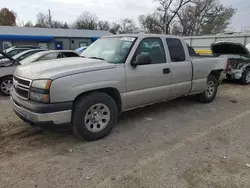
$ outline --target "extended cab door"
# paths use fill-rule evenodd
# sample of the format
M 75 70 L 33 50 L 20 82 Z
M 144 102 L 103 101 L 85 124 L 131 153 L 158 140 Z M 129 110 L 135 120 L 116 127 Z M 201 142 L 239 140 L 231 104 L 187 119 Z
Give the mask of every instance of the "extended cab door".
M 132 48 L 133 57 L 127 62 L 125 66 L 126 72 L 126 81 L 127 91 L 126 100 L 124 108 L 127 109 L 133 108 L 160 101 L 168 98 L 170 90 L 171 76 L 170 65 L 171 64 L 167 63 L 164 45 L 163 42 L 164 38 L 156 37 L 151 38 L 143 38 L 142 40 L 138 39 L 133 49 Z M 134 66 L 130 65 L 131 61 L 135 61 L 137 56 L 141 54 L 146 54 L 150 56 L 151 60 L 151 64 Z
M 189 93 L 191 88 L 192 82 L 192 63 L 189 56 L 187 47 L 185 42 L 177 38 L 166 38 L 166 42 L 168 47 L 169 55 L 171 63 L 171 71 L 172 75 L 171 82 L 171 91 L 169 95 L 169 98 L 175 98 L 183 96 Z

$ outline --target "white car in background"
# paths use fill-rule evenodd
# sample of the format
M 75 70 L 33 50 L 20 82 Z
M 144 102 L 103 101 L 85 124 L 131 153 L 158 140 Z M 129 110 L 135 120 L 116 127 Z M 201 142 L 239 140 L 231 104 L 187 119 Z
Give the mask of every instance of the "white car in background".
M 79 55 L 80 54 L 86 50 L 87 48 L 87 46 L 83 46 L 85 47 L 82 47 L 75 49 L 75 53 L 76 51 Z
M 42 51 L 47 51 L 43 49 L 29 49 L 17 54 L 18 55 L 12 56 L 14 57 L 8 55 L 8 57 L 11 57 L 15 60 L 19 62 L 28 57 L 34 54 Z M 3 56 L 3 57 L 0 61 L 0 65 L 4 65 L 3 64 L 5 65 L 12 62 L 12 60 Z
M 10 57 L 12 57 L 18 54 L 27 50 L 34 49 L 41 49 L 41 47 L 39 46 L 21 45 L 23 46 L 14 46 L 9 48 L 4 51 L 2 51 Z M 0 60 L 5 58 L 1 53 L 0 55 Z
M 8 56 L 7 54 L 3 53 L 1 54 L 8 60 L 3 61 L 0 65 L 0 92 L 4 95 L 9 95 L 13 82 L 13 75 L 17 66 L 22 65 L 26 65 L 35 62 L 55 59 L 73 57 L 79 57 L 79 56 L 76 52 L 68 50 L 52 50 L 48 51 L 40 49 L 38 50 L 41 50 L 34 54 L 30 54 L 30 56 L 26 56 L 24 59 L 25 54 L 24 52 L 16 57 L 18 58 Z M 25 53 L 30 52 L 31 52 L 31 50 L 29 50 Z

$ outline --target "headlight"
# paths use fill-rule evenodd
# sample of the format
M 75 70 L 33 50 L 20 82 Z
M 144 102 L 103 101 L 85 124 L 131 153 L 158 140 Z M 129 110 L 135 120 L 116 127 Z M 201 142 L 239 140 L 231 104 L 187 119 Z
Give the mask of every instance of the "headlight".
M 36 101 L 44 103 L 48 103 L 50 102 L 49 91 L 52 81 L 53 80 L 34 80 L 32 83 L 30 95 L 30 99 Z
M 32 82 L 32 86 L 33 88 L 44 89 L 50 89 L 50 88 L 52 81 L 53 80 L 35 80 Z

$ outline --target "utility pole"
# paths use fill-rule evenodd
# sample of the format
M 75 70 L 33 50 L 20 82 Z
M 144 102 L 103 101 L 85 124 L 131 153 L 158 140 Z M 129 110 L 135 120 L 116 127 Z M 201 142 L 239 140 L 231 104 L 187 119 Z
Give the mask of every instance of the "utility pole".
M 52 23 L 51 18 L 51 12 L 49 8 L 48 12 L 49 10 L 49 24 L 51 28 L 52 24 L 51 21 Z

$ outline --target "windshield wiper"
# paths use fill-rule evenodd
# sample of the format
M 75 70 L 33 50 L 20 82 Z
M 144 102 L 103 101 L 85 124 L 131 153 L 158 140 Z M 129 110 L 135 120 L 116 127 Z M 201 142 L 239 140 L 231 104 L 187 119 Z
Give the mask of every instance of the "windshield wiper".
M 92 59 L 105 60 L 104 58 L 96 57 L 87 57 L 91 59 Z

